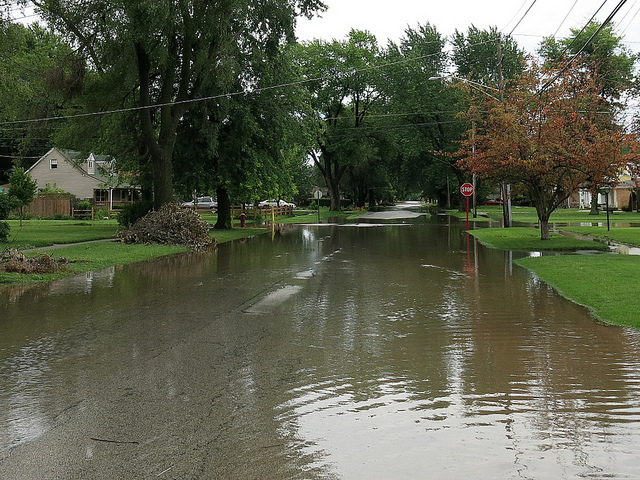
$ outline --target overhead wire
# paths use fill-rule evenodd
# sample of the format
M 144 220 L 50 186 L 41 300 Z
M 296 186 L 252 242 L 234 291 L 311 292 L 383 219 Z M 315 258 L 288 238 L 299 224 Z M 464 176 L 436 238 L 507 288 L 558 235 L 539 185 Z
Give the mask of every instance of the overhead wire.
M 574 37 L 572 41 L 566 46 L 560 54 L 560 57 L 564 56 L 566 52 L 570 50 L 578 39 L 579 37 L 593 21 L 604 6 L 608 0 L 604 0 L 600 6 L 582 28 Z
M 306 84 L 307 83 L 334 78 L 328 75 L 319 77 L 303 79 L 298 81 L 257 88 L 250 91 L 244 91 L 231 92 L 174 102 L 170 102 L 145 106 L 131 107 L 69 115 L 21 120 L 0 122 L 0 126 L 7 125 L 15 125 L 82 118 L 152 109 L 161 108 L 166 106 L 200 102 L 251 94 L 256 94 L 271 90 Z M 441 55 L 441 51 L 437 53 L 402 59 L 397 61 L 387 63 L 358 69 L 354 69 L 351 73 L 355 73 L 392 66 L 425 59 L 434 56 Z M 529 7 L 508 35 L 511 36 L 516 29 L 530 12 L 538 0 L 534 0 Z M 617 13 L 627 0 L 622 0 L 603 26 Z M 594 18 L 607 1 L 605 1 L 591 18 L 590 21 Z M 583 46 L 582 51 L 600 30 L 597 31 L 587 43 Z M 478 45 L 492 42 L 491 40 L 472 45 Z M 396 115 L 415 115 L 415 113 L 409 113 L 407 114 L 393 114 Z M 521 11 L 526 3 L 526 0 L 518 11 Z
M 605 20 L 600 26 L 583 45 L 578 52 L 571 57 L 559 71 L 538 90 L 538 94 L 540 94 L 554 83 L 564 71 L 568 69 L 578 57 L 601 31 L 611 22 L 613 18 L 627 1 L 628 0 L 621 0 L 618 4 Z
M 509 21 L 500 31 L 502 31 L 506 29 L 515 19 L 522 10 L 526 4 L 528 0 L 524 0 L 523 2 L 512 18 Z
M 564 24 L 575 7 L 578 1 L 579 0 L 574 0 L 573 4 L 556 30 L 553 35 L 554 39 L 557 35 L 559 31 Z
M 530 12 L 534 5 L 536 4 L 537 0 L 533 0 L 533 1 L 527 10 L 518 22 L 513 28 L 509 34 L 508 36 L 511 36 L 513 33 L 524 19 L 525 19 Z

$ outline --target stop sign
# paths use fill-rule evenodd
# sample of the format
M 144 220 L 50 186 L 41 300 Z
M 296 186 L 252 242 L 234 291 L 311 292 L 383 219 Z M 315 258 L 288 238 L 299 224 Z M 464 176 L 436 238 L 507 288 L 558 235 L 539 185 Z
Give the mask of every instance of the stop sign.
M 474 186 L 470 183 L 464 183 L 460 188 L 460 193 L 461 191 L 462 195 L 467 196 L 467 197 L 473 195 L 474 191 Z

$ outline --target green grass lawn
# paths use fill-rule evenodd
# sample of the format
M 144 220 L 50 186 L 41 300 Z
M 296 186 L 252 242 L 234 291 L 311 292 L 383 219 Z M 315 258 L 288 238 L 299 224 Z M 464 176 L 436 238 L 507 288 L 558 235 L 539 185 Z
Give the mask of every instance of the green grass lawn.
M 640 295 L 638 295 L 638 276 L 640 272 L 640 257 L 621 255 L 565 255 L 552 257 L 522 258 L 514 262 L 532 271 L 568 299 L 589 308 L 596 317 L 608 323 L 640 328 Z
M 318 223 L 318 214 L 317 210 L 294 210 L 294 214 L 289 216 L 276 217 L 276 222 L 286 224 L 303 224 Z M 345 210 L 336 212 L 334 211 L 330 211 L 328 207 L 320 207 L 320 223 L 341 220 L 353 219 L 367 212 L 359 211 Z
M 0 243 L 0 251 L 9 248 L 15 248 L 22 249 L 47 246 L 57 244 L 74 243 L 101 239 L 112 238 L 120 227 L 115 220 L 88 221 L 74 220 L 26 220 L 21 227 L 18 220 L 8 221 L 10 228 L 9 243 Z
M 557 233 L 552 233 L 550 240 L 542 241 L 540 238 L 540 230 L 528 227 L 513 227 L 511 228 L 484 228 L 471 230 L 470 234 L 477 238 L 481 243 L 492 248 L 517 251 L 565 251 L 588 250 L 609 250 L 607 245 L 597 242 L 577 239 Z
M 21 228 L 18 221 L 10 221 L 11 227 L 9 243 L 0 244 L 0 251 L 11 248 L 24 249 L 38 248 L 25 253 L 31 256 L 48 254 L 55 258 L 64 257 L 70 261 L 67 271 L 47 275 L 34 274 L 0 273 L 0 285 L 34 283 L 48 281 L 78 273 L 106 268 L 111 266 L 147 260 L 189 250 L 185 247 L 160 245 L 133 245 L 116 242 L 102 242 L 78 243 L 112 238 L 119 227 L 116 221 L 81 221 L 27 220 Z M 263 228 L 235 228 L 231 230 L 211 230 L 211 236 L 216 238 L 217 244 L 266 233 L 270 230 Z M 70 244 L 60 247 L 46 249 L 55 244 Z
M 574 209 L 558 209 L 552 214 L 550 219 L 551 223 L 572 223 L 577 224 L 584 223 L 588 224 L 597 223 L 602 223 L 606 225 L 607 218 L 606 213 L 602 212 L 598 215 L 589 215 L 589 211 Z M 512 209 L 512 219 L 514 223 L 538 224 L 538 220 L 535 208 L 531 207 L 520 207 L 514 206 Z M 636 223 L 640 224 L 640 213 L 636 212 L 629 212 L 615 211 L 610 213 L 610 223 Z M 502 206 L 479 206 L 477 211 L 488 214 L 493 219 L 498 220 L 502 219 Z M 463 217 L 465 212 L 462 212 Z
M 71 245 L 60 248 L 27 252 L 26 255 L 33 256 L 37 255 L 48 254 L 57 259 L 63 257 L 70 261 L 67 270 L 51 274 L 25 274 L 0 272 L 0 285 L 22 284 L 44 282 L 87 271 L 103 269 L 112 266 L 142 261 L 189 250 L 185 247 L 158 245 L 140 245 L 124 244 L 117 242 L 98 242 L 82 244 Z
M 604 241 L 610 241 L 630 246 L 640 246 L 640 227 L 613 227 L 608 231 L 606 226 L 589 227 L 583 226 L 577 226 L 575 227 L 561 227 L 560 230 L 563 231 L 575 233 L 581 235 L 586 235 Z

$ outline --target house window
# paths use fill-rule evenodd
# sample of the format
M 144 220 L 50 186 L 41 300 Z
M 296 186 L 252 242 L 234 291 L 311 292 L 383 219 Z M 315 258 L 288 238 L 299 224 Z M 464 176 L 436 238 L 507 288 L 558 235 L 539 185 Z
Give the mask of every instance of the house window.
M 91 157 L 88 161 L 88 172 L 89 174 L 93 174 L 95 173 L 94 162 L 92 158 Z
M 107 202 L 108 200 L 108 191 L 106 190 L 95 190 L 94 193 L 95 201 L 98 202 Z
M 56 169 L 58 166 L 58 160 L 56 159 L 50 159 L 50 169 Z

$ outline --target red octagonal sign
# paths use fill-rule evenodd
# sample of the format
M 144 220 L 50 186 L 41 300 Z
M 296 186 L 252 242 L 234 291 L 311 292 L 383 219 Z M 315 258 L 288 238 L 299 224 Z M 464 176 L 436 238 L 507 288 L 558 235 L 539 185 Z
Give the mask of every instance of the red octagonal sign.
M 474 186 L 470 183 L 464 183 L 460 188 L 460 193 L 461 191 L 462 195 L 467 196 L 467 197 L 473 195 L 474 191 Z

